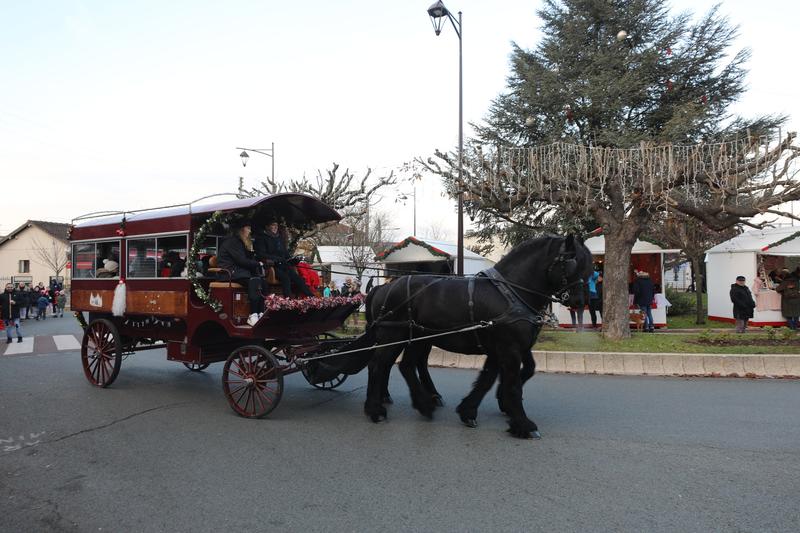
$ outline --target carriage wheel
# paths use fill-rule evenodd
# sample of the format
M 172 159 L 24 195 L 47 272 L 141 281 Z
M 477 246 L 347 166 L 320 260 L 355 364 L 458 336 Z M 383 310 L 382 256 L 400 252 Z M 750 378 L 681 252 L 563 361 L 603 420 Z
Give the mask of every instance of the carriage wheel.
M 245 346 L 237 349 L 227 358 L 223 369 L 222 380 L 224 393 L 232 409 L 241 416 L 249 418 L 260 418 L 265 416 L 277 406 L 282 396 L 283 382 L 283 373 L 276 359 L 269 351 L 259 346 Z
M 207 368 L 209 365 L 209 363 L 183 363 L 184 366 L 188 369 L 194 372 L 198 372 L 203 370 Z
M 347 374 L 342 373 L 330 380 L 318 383 L 314 383 L 307 365 L 302 366 L 302 373 L 309 384 L 318 389 L 325 390 L 332 390 L 340 386 L 347 378 Z
M 118 329 L 112 322 L 106 319 L 96 319 L 90 323 L 84 333 L 81 346 L 81 359 L 85 375 L 89 382 L 96 386 L 105 388 L 112 384 L 119 372 L 122 359 L 122 345 Z

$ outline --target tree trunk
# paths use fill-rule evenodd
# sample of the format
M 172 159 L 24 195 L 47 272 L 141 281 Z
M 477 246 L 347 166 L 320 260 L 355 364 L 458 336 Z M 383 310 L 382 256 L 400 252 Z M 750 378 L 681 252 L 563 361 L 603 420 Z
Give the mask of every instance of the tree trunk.
M 701 256 L 696 256 L 691 258 L 692 272 L 694 279 L 696 303 L 696 325 L 705 324 L 706 320 L 706 316 L 705 309 L 703 305 L 702 276 L 702 271 L 701 264 L 703 257 Z
M 603 337 L 612 340 L 617 340 L 630 337 L 628 296 L 629 292 L 629 274 L 631 253 L 636 237 L 632 239 L 621 230 L 612 232 L 604 229 L 605 243 L 604 276 L 603 281 L 603 307 L 602 316 Z

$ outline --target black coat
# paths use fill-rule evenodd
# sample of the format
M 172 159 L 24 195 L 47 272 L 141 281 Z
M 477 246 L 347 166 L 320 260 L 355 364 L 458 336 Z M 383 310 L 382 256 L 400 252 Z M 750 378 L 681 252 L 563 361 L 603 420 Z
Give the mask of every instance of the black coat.
M 29 304 L 30 300 L 30 291 L 16 289 L 13 292 L 14 295 L 13 298 L 16 302 L 17 307 L 22 308 L 27 308 Z
M 225 238 L 219 248 L 217 263 L 218 267 L 227 270 L 231 272 L 231 279 L 239 279 L 255 277 L 259 275 L 260 266 L 253 253 L 246 249 L 245 245 L 238 236 L 233 235 Z M 222 279 L 228 279 L 224 272 L 221 276 Z
M 652 281 L 649 277 L 638 277 L 633 283 L 634 304 L 638 306 L 650 306 L 655 295 L 655 287 Z
M 15 292 L 9 292 L 3 291 L 0 295 L 0 317 L 5 320 L 18 319 L 19 317 L 19 304 L 14 297 Z M 14 300 L 14 305 L 10 302 Z
M 288 250 L 280 234 L 274 235 L 264 232 L 257 232 L 253 234 L 254 249 L 256 256 L 263 261 L 270 261 L 277 264 L 287 261 L 289 258 Z
M 731 285 L 730 294 L 730 298 L 733 304 L 733 314 L 735 319 L 746 319 L 753 318 L 756 305 L 749 288 L 745 286 L 741 286 L 735 283 Z

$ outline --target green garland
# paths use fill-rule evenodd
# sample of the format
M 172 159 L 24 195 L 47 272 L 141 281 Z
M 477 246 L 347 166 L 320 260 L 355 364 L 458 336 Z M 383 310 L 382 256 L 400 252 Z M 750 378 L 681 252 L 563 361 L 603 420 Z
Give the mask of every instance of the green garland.
M 204 223 L 195 234 L 192 245 L 189 251 L 187 263 L 187 276 L 192 284 L 195 294 L 204 304 L 208 305 L 217 313 L 222 310 L 222 303 L 211 296 L 200 283 L 198 278 L 197 265 L 199 249 L 203 244 L 208 233 L 214 225 L 227 222 L 231 217 L 232 213 L 225 213 L 221 211 L 215 211 Z
M 776 247 L 782 244 L 790 241 L 800 237 L 800 232 L 796 232 L 782 239 L 768 245 L 761 250 L 763 251 L 767 251 L 772 248 Z

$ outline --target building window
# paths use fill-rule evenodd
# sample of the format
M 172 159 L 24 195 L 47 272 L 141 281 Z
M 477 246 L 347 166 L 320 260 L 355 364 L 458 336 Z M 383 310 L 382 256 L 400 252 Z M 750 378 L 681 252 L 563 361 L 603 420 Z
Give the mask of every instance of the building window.
M 29 273 L 30 271 L 30 261 L 28 260 L 19 260 L 19 265 L 18 269 L 19 273 Z

